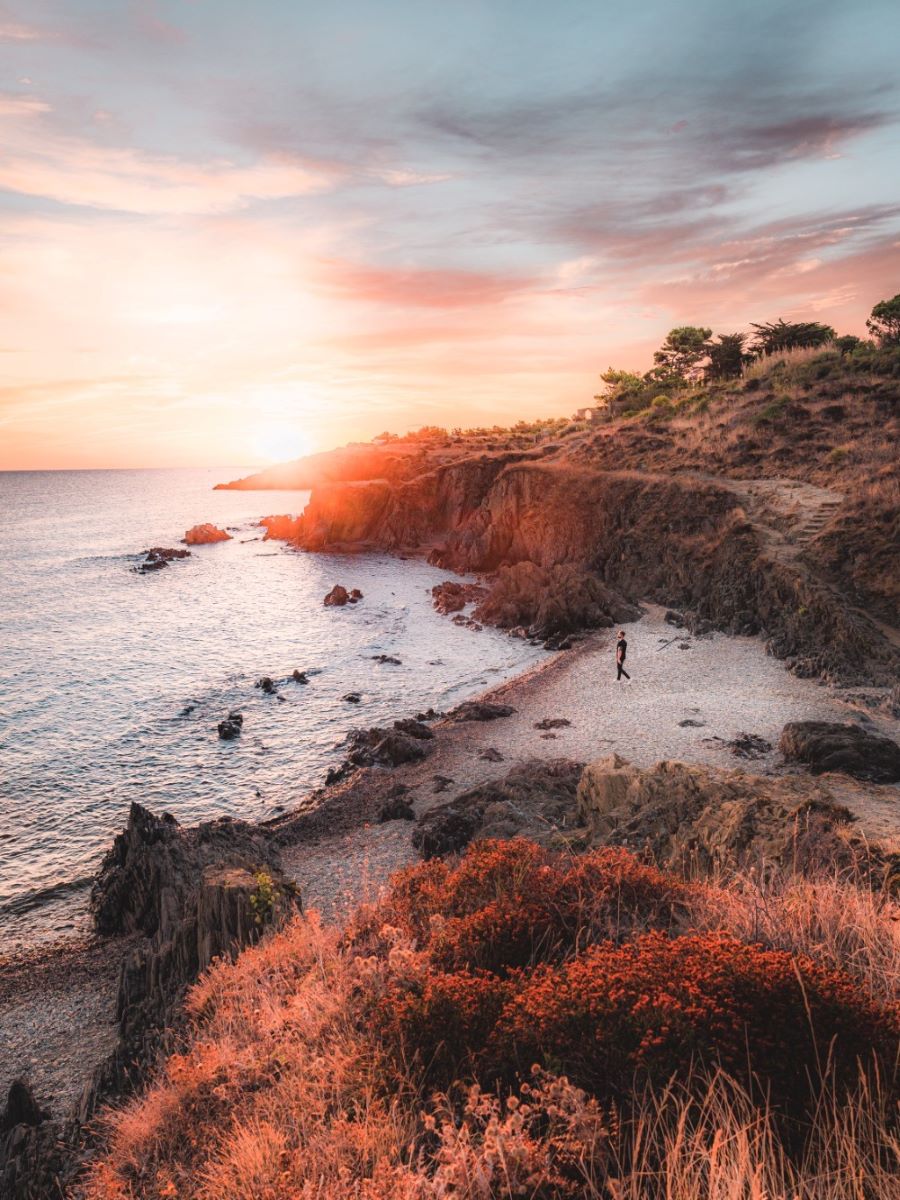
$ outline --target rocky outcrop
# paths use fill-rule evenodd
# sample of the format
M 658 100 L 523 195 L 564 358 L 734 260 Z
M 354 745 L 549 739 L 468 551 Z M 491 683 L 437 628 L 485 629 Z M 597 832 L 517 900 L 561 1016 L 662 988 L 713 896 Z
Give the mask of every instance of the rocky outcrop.
M 857 725 L 812 721 L 803 721 L 785 724 L 778 746 L 787 760 L 806 763 L 813 774 L 835 771 L 846 773 L 858 779 L 878 783 L 892 783 L 900 781 L 900 746 L 889 738 L 870 733 Z
M 623 846 L 648 853 L 660 865 L 704 874 L 719 866 L 755 865 L 784 867 L 810 873 L 838 868 L 883 870 L 884 862 L 852 831 L 852 814 L 836 803 L 827 789 L 807 779 L 760 777 L 741 772 L 663 761 L 644 771 L 613 754 L 585 766 L 577 791 L 577 818 L 587 827 L 592 843 Z
M 488 595 L 488 589 L 481 585 L 470 583 L 462 583 L 455 581 L 445 581 L 431 588 L 433 606 L 436 611 L 444 615 L 460 612 L 470 603 L 476 603 Z
M 564 759 L 527 761 L 518 765 L 502 778 L 490 781 L 462 793 L 449 802 L 430 809 L 419 820 L 412 836 L 413 845 L 425 859 L 458 853 L 475 837 L 509 837 L 523 834 L 544 842 L 570 825 L 583 764 Z
M 188 545 L 199 545 L 216 543 L 231 539 L 231 535 L 210 523 L 204 523 L 193 527 L 186 531 L 183 541 Z
M 422 760 L 427 752 L 421 742 L 433 738 L 433 732 L 417 721 L 396 721 L 394 730 L 381 727 L 354 730 L 348 735 L 347 742 L 349 749 L 347 761 L 355 767 L 372 766 L 395 767 L 403 764 Z
M 299 523 L 298 544 L 310 550 L 376 549 L 426 554 L 434 564 L 460 572 L 499 572 L 493 590 L 479 605 L 478 618 L 505 625 L 560 630 L 627 619 L 625 607 L 645 598 L 689 613 L 692 628 L 765 635 L 772 652 L 798 674 L 849 684 L 894 682 L 898 656 L 874 624 L 805 568 L 778 555 L 764 531 L 749 519 L 737 490 L 708 476 L 655 475 L 636 471 L 606 471 L 572 461 L 508 453 L 474 454 L 394 485 L 384 480 L 317 487 Z
M 299 531 L 299 519 L 289 514 L 273 515 L 262 518 L 258 525 L 266 530 L 263 540 L 282 540 L 291 541 L 297 538 Z
M 326 595 L 323 602 L 326 607 L 342 607 L 348 604 L 356 604 L 363 598 L 363 594 L 358 588 L 354 588 L 349 591 L 341 585 L 335 585 Z
M 65 1120 L 49 1119 L 27 1090 L 15 1084 L 0 1123 L 0 1195 L 11 1200 L 40 1200 L 68 1193 L 86 1148 L 85 1130 L 98 1105 L 131 1089 L 180 1021 L 180 1003 L 186 989 L 215 958 L 231 956 L 299 909 L 299 895 L 281 874 L 275 842 L 259 828 L 225 819 L 183 829 L 171 815 L 158 816 L 133 803 L 127 825 L 108 852 L 92 889 L 91 902 L 96 928 L 102 934 L 129 933 L 137 938 L 121 963 L 116 1008 L 118 1043 L 112 1055 L 98 1066 L 83 1095 L 77 1113 Z
M 191 551 L 182 549 L 159 547 L 154 547 L 145 552 L 145 556 L 141 563 L 135 568 L 139 573 L 149 573 L 167 568 L 169 561 L 184 559 L 191 556 Z

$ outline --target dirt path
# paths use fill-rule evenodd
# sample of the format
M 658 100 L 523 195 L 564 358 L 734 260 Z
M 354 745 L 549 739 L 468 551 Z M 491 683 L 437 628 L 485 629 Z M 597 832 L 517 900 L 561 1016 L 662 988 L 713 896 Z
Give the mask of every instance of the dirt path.
M 494 722 L 439 726 L 437 742 L 426 762 L 396 769 L 391 778 L 410 786 L 417 815 L 484 780 L 504 775 L 518 760 L 561 757 L 589 761 L 615 751 L 638 766 L 651 766 L 662 758 L 745 770 L 762 775 L 787 771 L 775 747 L 785 722 L 802 719 L 859 720 L 872 730 L 900 739 L 900 721 L 851 711 L 838 694 L 818 684 L 792 676 L 766 652 L 762 640 L 714 634 L 695 639 L 665 624 L 663 609 L 649 605 L 646 617 L 628 627 L 630 683 L 616 683 L 611 637 L 597 634 L 572 651 L 489 693 L 490 699 L 515 706 L 515 715 Z M 415 859 L 408 821 L 362 828 L 315 844 L 295 846 L 286 851 L 286 865 L 303 890 L 305 904 L 329 918 L 341 915 L 359 899 L 376 893 L 391 871 Z M 865 835 L 900 849 L 900 786 L 861 785 L 843 776 L 828 776 L 827 786 L 854 812 Z M 768 741 L 774 748 L 753 763 L 736 759 L 725 744 L 739 733 L 752 733 Z M 534 726 L 545 718 L 565 718 L 571 725 L 543 733 Z M 435 784 L 435 777 L 452 780 L 450 785 Z

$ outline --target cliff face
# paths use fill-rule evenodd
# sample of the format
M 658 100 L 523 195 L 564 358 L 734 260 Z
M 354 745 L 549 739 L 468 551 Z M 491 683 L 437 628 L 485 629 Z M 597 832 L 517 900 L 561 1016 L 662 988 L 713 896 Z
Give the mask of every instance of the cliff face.
M 505 565 L 530 562 L 542 568 L 578 567 L 598 578 L 621 599 L 635 602 L 644 598 L 687 610 L 731 633 L 767 633 L 772 651 L 802 674 L 826 676 L 846 683 L 885 682 L 896 664 L 896 654 L 871 622 L 835 590 L 812 576 L 802 565 L 783 556 L 765 528 L 749 518 L 742 496 L 727 481 L 695 476 L 602 471 L 555 459 L 541 461 L 515 453 L 474 457 L 436 469 L 404 483 L 332 484 L 315 491 L 298 527 L 297 543 L 306 549 L 376 549 L 427 554 L 432 562 L 456 571 L 493 572 Z

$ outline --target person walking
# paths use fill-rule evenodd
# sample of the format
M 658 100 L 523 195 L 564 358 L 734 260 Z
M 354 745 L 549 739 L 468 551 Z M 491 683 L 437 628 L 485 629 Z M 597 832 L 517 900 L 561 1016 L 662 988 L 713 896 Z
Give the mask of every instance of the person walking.
M 631 678 L 624 666 L 627 650 L 627 643 L 624 630 L 620 630 L 618 634 L 618 640 L 616 645 L 617 681 L 620 681 L 623 677 L 630 682 Z

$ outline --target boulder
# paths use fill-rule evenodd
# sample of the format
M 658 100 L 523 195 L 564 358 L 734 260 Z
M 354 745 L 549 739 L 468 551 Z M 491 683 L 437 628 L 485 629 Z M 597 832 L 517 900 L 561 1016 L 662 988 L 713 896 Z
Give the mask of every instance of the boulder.
M 571 818 L 583 765 L 566 759 L 528 761 L 517 765 L 505 777 L 487 782 L 464 792 L 449 802 L 431 809 L 420 817 L 412 841 L 424 859 L 461 851 L 475 837 L 511 837 L 520 834 L 544 841 L 566 827 Z
M 377 662 L 384 665 L 402 665 L 401 660 L 394 656 L 386 654 L 381 654 L 373 656 L 373 661 Z
M 349 600 L 349 593 L 342 585 L 336 585 L 325 595 L 323 603 L 327 607 L 345 606 Z
M 343 695 L 342 700 L 348 703 L 356 704 L 361 702 L 362 697 L 360 693 L 356 692 L 349 692 Z
M 348 599 L 349 603 L 354 604 L 363 599 L 363 594 L 360 589 L 354 588 L 349 591 Z
M 210 523 L 204 523 L 193 527 L 186 532 L 183 540 L 186 545 L 199 545 L 216 543 L 231 539 L 231 535 Z
M 237 737 L 241 733 L 243 722 L 243 715 L 239 712 L 231 712 L 226 719 L 218 723 L 218 735 L 220 739 L 227 740 L 232 740 Z
M 394 721 L 393 728 L 397 731 L 421 740 L 430 740 L 434 738 L 434 732 L 419 720 L 411 718 L 403 718 Z
M 308 684 L 309 680 L 306 672 L 298 669 L 294 669 L 291 676 L 292 680 L 300 684 Z
M 477 721 L 482 722 L 502 718 L 513 714 L 516 710 L 510 705 L 481 701 L 467 701 L 454 708 L 448 715 L 448 720 L 458 723 L 462 722 Z
M 394 767 L 407 762 L 419 761 L 425 757 L 425 750 L 421 743 L 424 739 L 420 734 L 412 735 L 399 729 L 388 729 L 380 727 L 352 730 L 346 741 L 349 747 L 348 762 L 354 766 L 381 766 Z M 431 731 L 427 731 L 428 737 L 432 736 Z
M 539 730 L 551 730 L 571 726 L 571 721 L 564 718 L 545 718 L 540 721 L 535 723 L 534 727 Z
M 806 763 L 814 775 L 830 771 L 840 771 L 862 780 L 879 783 L 891 783 L 900 781 L 900 746 L 890 738 L 870 733 L 857 725 L 814 721 L 791 722 L 784 726 L 779 743 L 779 748 L 787 760 Z
M 415 820 L 415 813 L 411 803 L 404 793 L 398 791 L 388 796 L 379 807 L 376 819 L 378 823 L 384 823 L 396 820 Z
M 257 680 L 254 686 L 259 689 L 265 694 L 272 695 L 278 691 L 275 683 L 271 677 L 264 676 Z
M 446 581 L 431 588 L 434 608 L 440 613 L 444 615 L 461 612 L 470 603 L 474 603 L 484 598 L 487 594 L 487 589 L 477 584 L 454 581 Z

